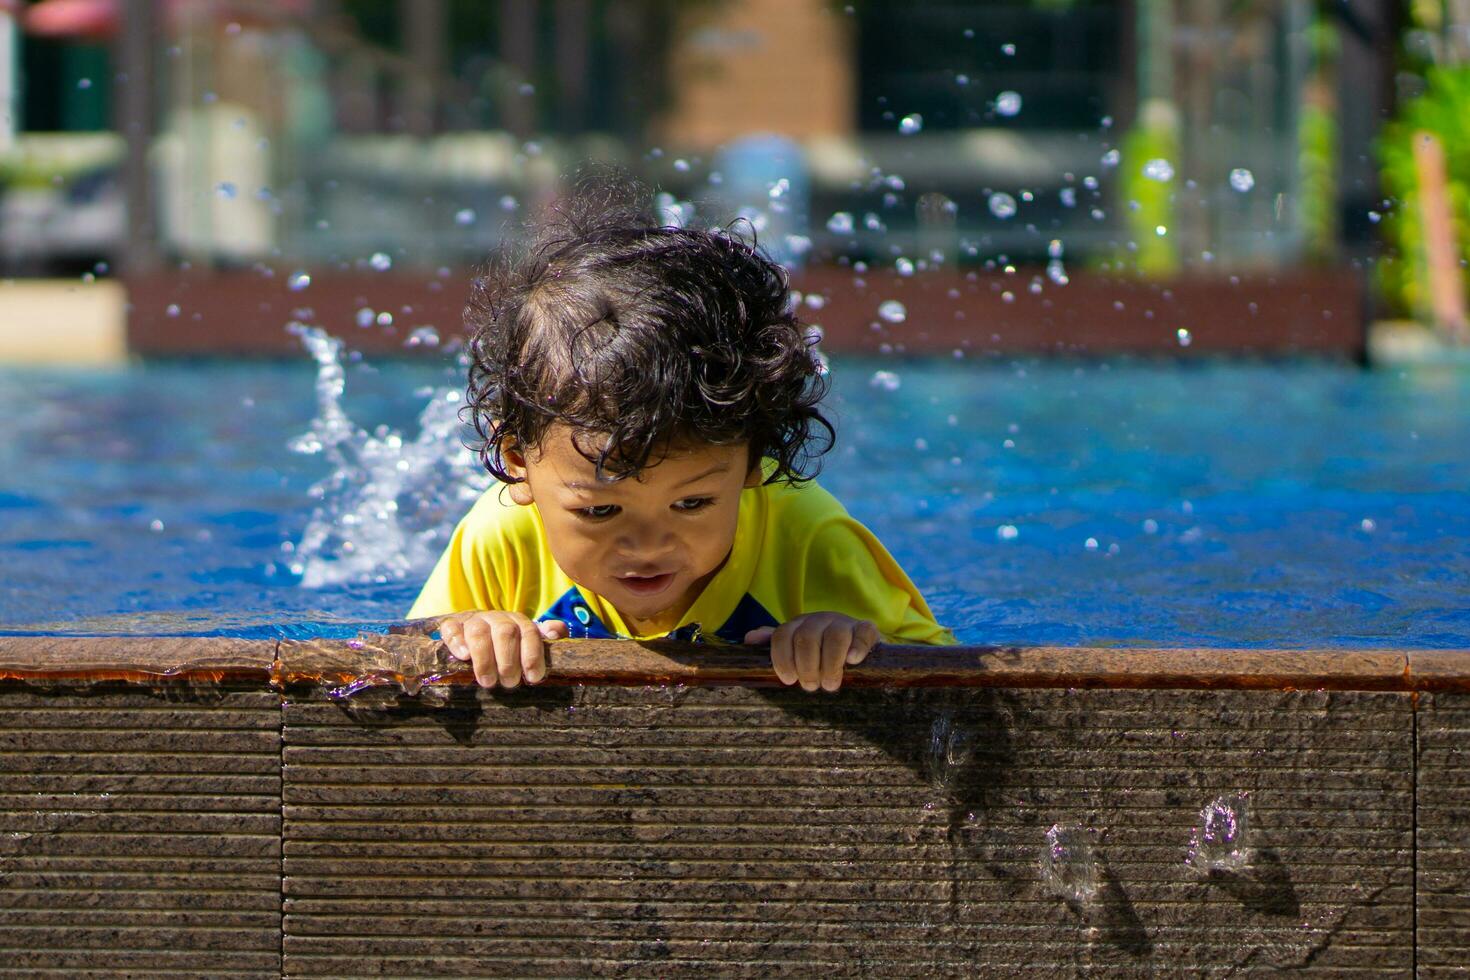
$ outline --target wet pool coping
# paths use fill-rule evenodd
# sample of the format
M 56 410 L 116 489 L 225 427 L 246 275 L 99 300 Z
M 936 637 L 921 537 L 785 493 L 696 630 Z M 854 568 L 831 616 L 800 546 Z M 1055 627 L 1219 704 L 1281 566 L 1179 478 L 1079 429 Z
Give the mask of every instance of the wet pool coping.
M 1277 650 L 879 646 L 834 695 L 780 688 L 763 651 L 621 641 L 552 643 L 547 681 L 518 691 L 485 691 L 421 629 L 349 640 L 248 640 L 178 637 L 0 637 L 0 955 L 15 967 L 127 975 L 178 968 L 258 975 L 812 975 L 1076 974 L 1081 962 L 1103 971 L 1311 969 L 1323 975 L 1450 977 L 1470 958 L 1470 756 L 1470 650 Z M 1244 872 L 1189 872 L 1182 848 L 1204 802 L 1236 789 L 1253 793 L 1259 858 Z M 1055 821 L 1097 829 L 1099 892 L 1086 908 L 1049 893 L 1036 865 L 1044 830 Z
M 846 668 L 845 687 L 957 686 L 1117 689 L 1395 691 L 1470 691 L 1470 649 L 1315 649 L 929 646 L 879 645 L 863 663 Z M 384 684 L 475 684 L 468 666 L 450 659 L 439 642 L 423 636 L 387 634 L 351 640 L 250 640 L 208 637 L 101 637 L 33 636 L 0 637 L 0 681 L 40 682 L 71 680 L 153 682 L 259 683 L 277 688 L 307 684 L 342 685 L 369 675 Z M 663 642 L 573 640 L 548 644 L 549 675 L 540 686 L 575 684 L 720 684 L 778 686 L 763 651 Z

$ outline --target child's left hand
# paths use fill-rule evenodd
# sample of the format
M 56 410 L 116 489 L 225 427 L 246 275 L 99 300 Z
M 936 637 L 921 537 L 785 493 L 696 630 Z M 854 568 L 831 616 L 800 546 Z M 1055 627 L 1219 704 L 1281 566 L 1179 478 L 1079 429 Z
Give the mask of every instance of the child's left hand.
M 745 638 L 747 644 L 770 642 L 772 663 L 779 680 L 787 686 L 799 681 L 805 691 L 836 691 L 840 686 L 845 665 L 860 663 L 882 638 L 873 623 L 831 612 L 817 612 L 799 616 L 777 627 L 764 627 L 748 632 Z

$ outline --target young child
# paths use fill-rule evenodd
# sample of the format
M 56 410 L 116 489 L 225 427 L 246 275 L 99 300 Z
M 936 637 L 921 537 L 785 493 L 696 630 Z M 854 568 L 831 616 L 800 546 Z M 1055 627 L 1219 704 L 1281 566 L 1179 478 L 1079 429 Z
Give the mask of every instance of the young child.
M 473 331 L 467 409 L 479 434 L 478 455 L 500 484 L 485 493 L 462 520 L 408 615 L 444 616 L 439 631 L 452 655 L 471 662 L 482 686 L 536 683 L 546 675 L 543 641 L 572 637 L 651 637 L 769 645 L 780 682 L 836 691 L 846 664 L 857 664 L 878 641 L 948 644 L 956 641 L 936 622 L 919 591 L 876 538 L 811 478 L 808 468 L 832 443 L 834 431 L 819 409 L 826 382 L 791 305 L 785 272 L 734 233 L 661 226 L 634 202 L 638 188 L 594 175 L 549 213 L 523 255 L 499 254 L 475 287 L 465 318 Z

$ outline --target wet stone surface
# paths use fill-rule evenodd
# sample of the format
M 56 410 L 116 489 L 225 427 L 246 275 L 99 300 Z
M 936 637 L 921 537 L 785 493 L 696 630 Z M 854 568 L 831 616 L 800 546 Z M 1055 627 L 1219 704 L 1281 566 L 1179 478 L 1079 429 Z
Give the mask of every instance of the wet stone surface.
M 1412 960 L 1412 724 L 1407 694 L 1035 690 L 850 690 L 831 698 L 749 688 L 571 687 L 473 695 L 441 709 L 407 705 L 353 717 L 341 705 L 300 701 L 285 705 L 286 967 L 301 975 L 357 968 L 392 973 L 415 959 L 442 973 L 557 973 L 570 960 L 597 974 L 657 963 L 660 976 L 733 968 L 757 972 L 944 974 L 1027 969 L 1064 974 L 1089 968 L 1142 973 L 1164 968 L 1200 973 L 1309 966 L 1402 975 Z M 1238 868 L 1202 874 L 1187 864 L 1191 837 L 1208 802 L 1233 791 L 1250 792 L 1253 856 Z M 1088 827 L 1092 886 L 1065 900 L 1048 887 L 1042 870 L 1049 826 Z M 381 890 L 391 876 L 394 912 L 384 922 Z

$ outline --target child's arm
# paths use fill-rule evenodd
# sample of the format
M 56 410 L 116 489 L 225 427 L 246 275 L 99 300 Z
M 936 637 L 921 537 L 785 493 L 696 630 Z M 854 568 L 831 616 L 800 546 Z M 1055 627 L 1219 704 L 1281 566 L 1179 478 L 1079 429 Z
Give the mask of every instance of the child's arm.
M 524 678 L 527 684 L 539 683 L 546 674 L 544 640 L 566 639 L 568 631 L 567 623 L 557 620 L 534 622 L 522 613 L 499 611 L 473 611 L 451 615 L 440 622 L 439 631 L 445 645 L 454 657 L 472 662 L 475 675 L 482 687 L 516 688 Z

